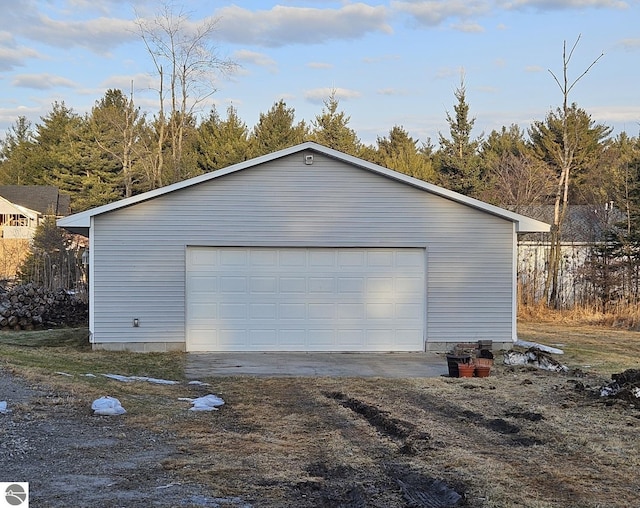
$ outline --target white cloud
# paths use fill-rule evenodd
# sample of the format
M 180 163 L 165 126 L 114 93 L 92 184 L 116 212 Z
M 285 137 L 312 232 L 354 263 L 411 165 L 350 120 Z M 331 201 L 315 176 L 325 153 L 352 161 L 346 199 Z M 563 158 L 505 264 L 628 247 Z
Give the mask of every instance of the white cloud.
M 371 6 L 361 3 L 343 5 L 340 9 L 325 9 L 294 7 L 276 5 L 271 10 L 251 11 L 234 5 L 222 8 L 215 13 L 219 18 L 217 34 L 222 38 L 233 43 L 261 45 L 271 47 L 277 47 L 292 44 L 317 44 L 332 40 L 342 40 L 357 39 L 371 32 L 392 33 L 391 26 L 387 23 L 388 11 L 384 6 Z
M 393 0 L 390 5 L 394 10 L 410 14 L 418 24 L 430 26 L 436 26 L 448 19 L 464 19 L 486 14 L 491 11 L 491 6 L 490 2 L 481 0 L 449 0 L 445 1 L 433 0 L 412 2 L 408 1 Z
M 394 88 L 382 88 L 384 89 L 380 89 L 375 92 L 379 95 L 390 96 L 405 96 L 409 95 L 409 94 L 406 90 Z
M 133 83 L 134 92 L 139 91 L 156 90 L 158 87 L 158 82 L 159 78 L 145 73 L 139 73 L 134 75 L 113 75 L 103 81 L 100 85 L 105 91 L 108 89 L 118 89 L 128 94 L 130 91 Z
M 34 107 L 28 108 L 24 106 L 19 106 L 12 108 L 0 108 L 0 125 L 10 127 L 8 126 L 14 125 L 18 117 L 23 116 L 28 119 L 36 117 L 44 114 L 44 110 L 39 107 Z
M 602 8 L 625 9 L 630 6 L 627 2 L 619 0 L 507 0 L 500 3 L 502 7 L 509 10 L 514 9 L 524 9 L 530 7 L 540 10 L 563 10 L 572 9 L 595 8 Z
M 333 64 L 325 62 L 310 62 L 305 65 L 308 67 L 314 69 L 328 69 L 333 68 Z
M 630 135 L 637 135 L 633 132 L 640 132 L 640 106 L 626 106 L 622 107 L 608 106 L 597 106 L 590 107 L 588 111 L 593 120 L 606 125 L 617 124 L 626 124 Z
M 627 38 L 620 41 L 619 44 L 621 46 L 626 50 L 631 51 L 640 49 L 640 38 Z
M 323 87 L 325 88 L 317 88 L 306 91 L 304 95 L 307 101 L 313 103 L 322 103 L 326 100 L 333 94 L 337 100 L 347 100 L 359 98 L 362 94 L 360 92 L 353 90 L 341 88 Z
M 459 76 L 461 72 L 460 67 L 441 67 L 436 71 L 435 78 L 438 79 L 444 79 L 449 78 L 453 76 Z
M 402 56 L 395 54 L 386 54 L 373 57 L 365 57 L 362 61 L 367 64 L 383 63 L 390 61 L 400 61 Z
M 62 87 L 67 88 L 76 88 L 77 84 L 71 80 L 58 76 L 52 75 L 48 73 L 43 73 L 39 74 L 20 74 L 13 77 L 12 86 L 36 89 L 41 90 L 45 90 Z
M 461 23 L 453 24 L 452 26 L 455 30 L 466 33 L 480 33 L 484 32 L 484 28 L 480 25 L 476 23 L 468 22 L 463 22 Z
M 22 35 L 36 41 L 62 48 L 83 47 L 99 54 L 108 54 L 110 49 L 122 43 L 137 39 L 135 22 L 131 20 L 101 17 L 85 21 L 60 21 L 41 15 L 38 23 L 25 29 Z
M 241 64 L 246 63 L 275 70 L 277 69 L 277 62 L 266 54 L 243 49 L 244 50 L 239 50 L 233 53 L 232 58 L 235 61 Z
M 17 67 L 25 65 L 25 61 L 31 58 L 42 58 L 42 56 L 34 49 L 22 46 L 7 45 L 0 41 L 0 71 L 10 71 Z

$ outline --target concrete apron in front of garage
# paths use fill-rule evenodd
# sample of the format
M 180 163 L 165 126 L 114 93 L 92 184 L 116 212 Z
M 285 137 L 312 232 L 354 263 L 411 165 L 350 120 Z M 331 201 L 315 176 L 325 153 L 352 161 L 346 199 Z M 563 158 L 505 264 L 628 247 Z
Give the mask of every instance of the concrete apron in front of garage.
M 446 355 L 433 353 L 354 353 L 255 352 L 228 352 L 224 353 L 187 353 L 186 375 L 188 379 L 199 379 L 208 377 L 229 376 L 296 377 L 373 377 L 390 378 L 435 377 L 448 375 Z

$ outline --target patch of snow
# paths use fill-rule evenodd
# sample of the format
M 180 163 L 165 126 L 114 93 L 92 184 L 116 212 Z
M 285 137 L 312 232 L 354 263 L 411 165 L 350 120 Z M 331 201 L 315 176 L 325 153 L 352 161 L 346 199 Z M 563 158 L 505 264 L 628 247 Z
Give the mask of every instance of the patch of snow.
M 91 407 L 95 415 L 104 415 L 108 416 L 125 414 L 126 410 L 122 406 L 119 400 L 115 398 L 108 396 L 104 396 L 94 401 Z
M 187 401 L 191 402 L 192 406 L 190 409 L 192 411 L 207 411 L 218 410 L 218 406 L 219 407 L 225 404 L 224 400 L 212 394 L 208 394 L 208 395 L 193 399 L 191 398 L 180 398 L 179 400 Z
M 504 363 L 507 365 L 526 365 L 533 366 L 540 369 L 557 372 L 568 372 L 568 367 L 560 363 L 544 352 L 536 348 L 533 347 L 524 352 L 520 352 L 511 350 L 504 353 Z
M 548 346 L 533 342 L 521 340 L 518 340 L 513 344 L 520 347 L 529 348 L 534 348 L 547 353 L 556 354 L 564 354 L 564 351 L 560 349 Z
M 127 382 L 142 381 L 157 384 L 174 385 L 180 383 L 177 381 L 160 379 L 156 378 L 140 376 L 126 376 L 115 374 L 101 374 L 105 377 L 115 380 L 123 382 Z

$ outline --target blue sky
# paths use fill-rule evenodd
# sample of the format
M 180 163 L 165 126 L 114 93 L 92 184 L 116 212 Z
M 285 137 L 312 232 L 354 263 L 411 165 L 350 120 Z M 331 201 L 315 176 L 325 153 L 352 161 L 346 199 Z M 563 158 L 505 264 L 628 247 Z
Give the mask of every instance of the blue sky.
M 474 136 L 517 123 L 523 130 L 562 104 L 562 94 L 549 70 L 561 78 L 563 42 L 570 49 L 580 36 L 568 70 L 569 82 L 578 78 L 601 53 L 605 55 L 574 87 L 569 97 L 598 121 L 614 128 L 614 135 L 624 131 L 636 137 L 640 132 L 640 0 L 397 0 L 361 2 L 317 0 L 244 1 L 184 0 L 173 5 L 189 15 L 194 24 L 213 16 L 217 20 L 215 36 L 218 55 L 240 64 L 234 73 L 216 78 L 215 92 L 201 110 L 206 115 L 214 103 L 223 116 L 231 103 L 250 128 L 279 98 L 295 109 L 297 119 L 310 122 L 321 112 L 324 101 L 334 89 L 342 111 L 351 117 L 350 125 L 365 143 L 373 143 L 396 125 L 403 126 L 415 139 L 437 141 L 439 131 L 448 136 L 447 112 L 453 114 L 454 94 L 463 73 L 468 102 L 475 121 Z M 136 103 L 150 113 L 158 111 L 155 68 L 136 30 L 135 19 L 144 19 L 157 13 L 163 2 L 147 0 L 1 0 L 0 35 L 0 130 L 2 134 L 22 115 L 35 124 L 50 111 L 53 101 L 62 101 L 82 115 L 110 88 L 120 88 L 128 94 L 133 80 Z

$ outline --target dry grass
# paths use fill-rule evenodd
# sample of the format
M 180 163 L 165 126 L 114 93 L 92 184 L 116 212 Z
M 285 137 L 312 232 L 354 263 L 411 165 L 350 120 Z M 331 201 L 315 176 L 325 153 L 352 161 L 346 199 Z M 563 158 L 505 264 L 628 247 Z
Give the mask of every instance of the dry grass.
M 48 383 L 84 404 L 94 396 L 108 394 L 119 397 L 127 409 L 128 423 L 172 432 L 179 452 L 162 465 L 180 474 L 185 481 L 208 485 L 215 496 L 235 496 L 256 507 L 284 507 L 361 506 L 384 507 L 427 506 L 424 496 L 443 483 L 463 496 L 460 507 L 588 508 L 636 506 L 640 489 L 638 444 L 639 406 L 597 396 L 598 388 L 608 381 L 611 373 L 638 367 L 640 333 L 579 324 L 522 321 L 520 326 L 522 338 L 562 347 L 567 354 L 557 358 L 574 369 L 567 375 L 497 364 L 488 379 L 419 378 L 398 380 L 384 379 L 279 378 L 230 377 L 209 379 L 211 387 L 159 386 L 142 383 L 124 384 L 102 378 L 85 378 L 85 372 L 108 372 L 183 380 L 184 355 L 141 355 L 81 351 L 69 347 L 50 349 L 0 345 L 1 365 L 38 383 Z M 222 396 L 227 403 L 216 413 L 193 413 L 176 398 L 209 392 Z M 66 371 L 74 377 L 51 374 L 56 371 Z

